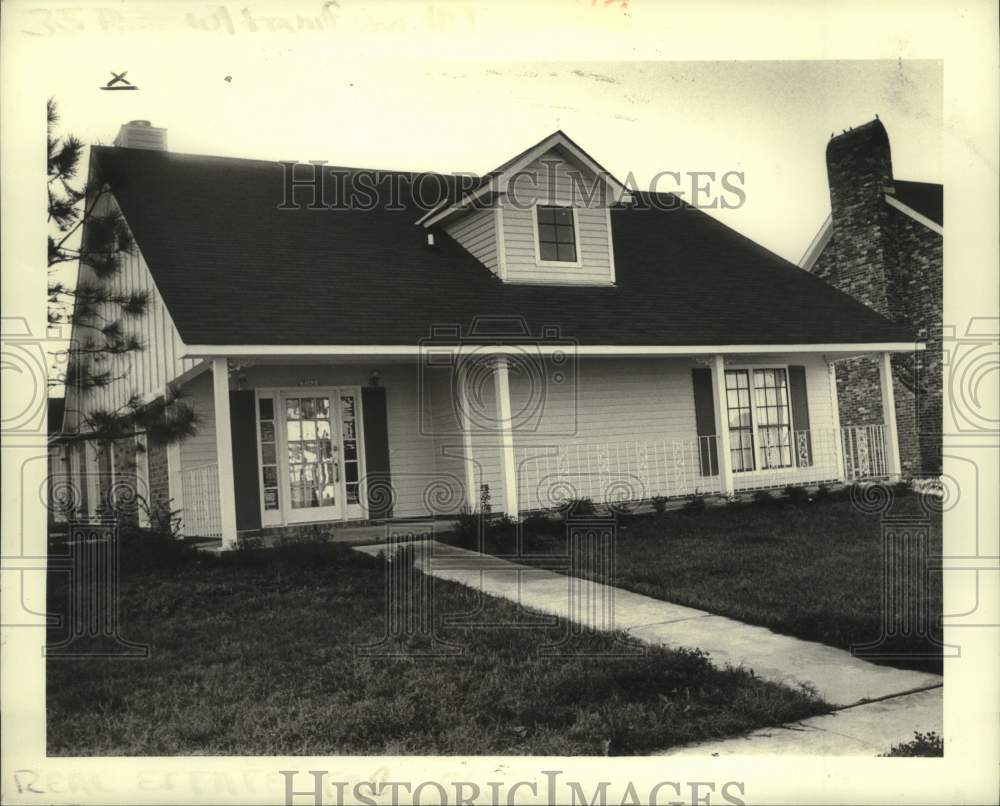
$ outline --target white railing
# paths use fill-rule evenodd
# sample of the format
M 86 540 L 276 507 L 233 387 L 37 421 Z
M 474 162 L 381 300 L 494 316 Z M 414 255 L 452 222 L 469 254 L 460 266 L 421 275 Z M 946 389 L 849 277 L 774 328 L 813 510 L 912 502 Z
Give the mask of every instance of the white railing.
M 884 477 L 888 475 L 888 467 L 886 455 L 884 427 L 882 423 L 857 426 L 846 426 L 841 429 L 843 449 L 845 480 L 852 480 Z
M 684 440 L 628 440 L 600 443 L 571 442 L 549 447 L 517 446 L 516 453 L 520 508 L 526 510 L 553 508 L 570 499 L 589 498 L 596 503 L 643 500 L 656 496 L 679 497 L 697 494 L 709 495 L 722 493 L 717 440 L 715 435 Z M 838 434 L 834 428 L 791 431 L 757 429 L 752 450 L 747 451 L 741 468 L 739 451 L 733 448 L 733 487 L 735 492 L 840 481 Z M 884 472 L 885 460 L 881 426 L 867 426 L 844 435 L 844 462 L 848 479 L 865 478 Z M 859 450 L 867 458 L 863 464 L 857 459 Z M 848 454 L 848 445 L 853 446 L 854 454 Z
M 548 509 L 572 499 L 588 498 L 598 504 L 640 500 L 656 496 L 678 496 L 698 493 L 716 494 L 721 491 L 716 442 L 716 437 L 708 436 L 687 440 L 629 440 L 605 443 L 573 443 L 543 447 L 518 446 L 515 452 L 518 474 L 520 507 L 525 510 Z
M 753 438 L 753 453 L 748 450 L 741 455 L 737 447 L 736 432 L 731 434 L 733 482 L 735 492 L 803 485 L 837 481 L 839 476 L 836 435 L 835 429 L 814 429 L 790 431 L 776 428 L 758 428 Z
M 183 499 L 183 506 L 181 516 L 185 536 L 216 537 L 222 536 L 218 469 L 215 463 L 182 470 L 180 474 Z

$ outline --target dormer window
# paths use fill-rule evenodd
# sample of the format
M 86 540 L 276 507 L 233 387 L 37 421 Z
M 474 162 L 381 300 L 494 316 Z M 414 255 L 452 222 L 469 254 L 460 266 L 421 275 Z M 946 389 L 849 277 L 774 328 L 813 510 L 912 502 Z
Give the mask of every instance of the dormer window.
M 537 205 L 536 210 L 536 237 L 538 261 L 578 264 L 578 248 L 576 238 L 577 229 L 575 208 L 566 206 L 546 205 Z

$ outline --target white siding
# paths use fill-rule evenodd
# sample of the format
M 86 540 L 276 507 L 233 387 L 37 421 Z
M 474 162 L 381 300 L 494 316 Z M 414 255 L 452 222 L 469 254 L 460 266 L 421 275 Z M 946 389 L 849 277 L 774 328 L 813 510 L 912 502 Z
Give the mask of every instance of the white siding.
M 536 509 L 552 503 L 552 483 L 560 481 L 559 494 L 574 489 L 582 496 L 598 499 L 608 484 L 624 484 L 644 497 L 714 492 L 719 477 L 700 476 L 691 368 L 703 365 L 689 358 L 582 359 L 578 366 L 560 365 L 561 381 L 556 381 L 556 367 L 547 367 L 545 384 L 530 384 L 524 374 L 510 373 L 521 509 Z M 349 366 L 315 365 L 258 365 L 244 368 L 245 388 L 301 387 L 305 395 L 311 386 L 365 386 L 373 369 L 378 371 L 386 391 L 391 475 L 396 494 L 395 517 L 415 517 L 456 512 L 463 504 L 464 450 L 450 378 L 446 375 L 430 380 L 421 402 L 416 365 L 361 363 Z M 815 466 L 735 475 L 740 486 L 773 486 L 836 478 L 836 455 L 818 443 L 832 437 L 833 419 L 826 362 L 818 355 L 744 356 L 727 362 L 727 366 L 805 366 L 811 431 L 814 435 Z M 504 491 L 499 440 L 495 427 L 495 397 L 492 379 L 484 373 L 473 391 L 475 483 L 488 485 L 493 512 L 503 511 Z M 211 373 L 205 373 L 185 385 L 186 397 L 201 419 L 198 435 L 180 444 L 181 462 L 185 469 L 216 462 Z M 566 451 L 567 461 L 545 465 L 537 457 Z
M 529 385 L 523 376 L 511 373 L 511 397 L 522 509 L 535 509 L 551 503 L 552 483 L 561 478 L 561 493 L 570 488 L 596 500 L 609 484 L 619 484 L 641 492 L 642 497 L 661 495 L 674 496 L 717 491 L 719 478 L 700 476 L 691 368 L 701 365 L 691 359 L 581 359 L 577 372 L 564 368 L 564 382 Z M 783 366 L 796 364 L 805 366 L 814 467 L 734 474 L 740 487 L 776 486 L 837 478 L 833 417 L 826 363 L 820 355 L 742 356 L 731 365 Z M 475 460 L 482 466 L 483 482 L 489 483 L 495 511 L 503 504 L 503 487 L 497 436 L 475 447 Z M 492 389 L 483 386 L 484 409 L 492 405 Z M 555 457 L 561 453 L 565 459 L 560 464 Z M 549 455 L 548 463 L 538 457 Z
M 528 175 L 519 176 L 511 185 L 507 198 L 501 205 L 503 241 L 505 246 L 505 280 L 509 282 L 538 282 L 592 284 L 608 284 L 613 282 L 606 198 L 601 198 L 601 191 L 589 199 L 595 179 L 593 175 L 568 163 L 554 152 L 550 152 L 525 169 Z M 577 208 L 578 240 L 580 266 L 560 265 L 556 263 L 538 263 L 536 252 L 536 239 L 533 218 L 535 211 L 530 205 L 537 201 L 541 203 L 571 204 Z M 581 175 L 577 180 L 572 176 L 574 172 Z
M 446 227 L 447 233 L 475 257 L 494 274 L 498 274 L 498 267 L 496 233 L 496 211 L 491 208 L 470 213 Z
M 217 464 L 212 371 L 208 370 L 183 386 L 183 401 L 193 409 L 197 418 L 197 430 L 195 434 L 179 442 L 179 448 L 182 470 L 188 470 L 210 464 Z
M 77 408 L 82 412 L 119 409 L 134 395 L 161 394 L 166 384 L 197 364 L 195 359 L 180 359 L 183 344 L 140 251 L 137 246 L 133 254 L 124 255 L 120 271 L 104 282 L 117 294 L 126 294 L 138 291 L 146 292 L 149 300 L 146 312 L 138 317 L 123 317 L 116 305 L 103 305 L 99 312 L 106 321 L 120 319 L 124 332 L 138 337 L 145 349 L 116 356 L 103 356 L 99 367 L 108 368 L 115 379 L 109 386 L 85 391 L 78 397 L 75 389 L 67 389 L 68 410 Z M 89 267 L 81 264 L 79 279 L 82 284 L 100 282 Z M 79 343 L 94 332 L 86 328 L 78 328 L 74 334 Z M 103 204 L 97 208 L 103 212 L 109 208 Z

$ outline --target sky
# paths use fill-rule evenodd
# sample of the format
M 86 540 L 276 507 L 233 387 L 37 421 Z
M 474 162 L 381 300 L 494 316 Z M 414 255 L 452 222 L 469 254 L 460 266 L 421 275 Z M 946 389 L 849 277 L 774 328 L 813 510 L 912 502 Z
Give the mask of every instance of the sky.
M 49 72 L 51 92 L 59 104 L 64 127 L 89 143 L 111 143 L 121 122 L 141 118 L 166 128 L 171 151 L 278 160 L 323 160 L 342 166 L 412 170 L 485 172 L 560 127 L 619 179 L 631 174 L 642 189 L 660 171 L 742 172 L 746 201 L 739 209 L 706 211 L 780 255 L 796 263 L 830 211 L 823 150 L 832 134 L 880 116 L 890 135 L 896 177 L 941 183 L 943 65 L 935 61 L 526 62 L 401 60 L 344 58 L 334 48 L 263 45 L 201 49 L 190 60 L 166 42 L 152 41 L 116 50 L 115 55 Z M 126 69 L 138 92 L 107 92 L 99 89 L 112 75 Z M 675 189 L 669 179 L 659 189 Z

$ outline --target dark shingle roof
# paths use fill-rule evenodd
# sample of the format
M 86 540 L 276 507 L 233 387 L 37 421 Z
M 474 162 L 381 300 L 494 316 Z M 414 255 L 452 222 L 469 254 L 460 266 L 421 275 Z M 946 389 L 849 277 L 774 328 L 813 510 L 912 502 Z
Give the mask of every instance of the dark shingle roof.
M 898 179 L 893 182 L 896 191 L 895 196 L 897 200 L 939 225 L 943 226 L 943 186 L 938 184 L 908 181 Z
M 678 345 L 855 343 L 909 340 L 912 334 L 701 212 L 675 202 L 681 209 L 622 209 L 612 211 L 617 287 L 583 287 L 503 284 L 447 235 L 438 232 L 436 248 L 426 246 L 424 231 L 414 223 L 425 211 L 408 197 L 413 174 L 391 174 L 403 191 L 401 209 L 343 210 L 280 210 L 283 170 L 277 163 L 95 146 L 92 169 L 110 183 L 183 340 L 188 344 L 349 345 L 414 345 L 439 324 L 467 325 L 477 316 L 523 316 L 532 334 L 551 324 L 582 344 L 627 345 Z M 638 208 L 649 207 L 650 196 L 638 193 Z

